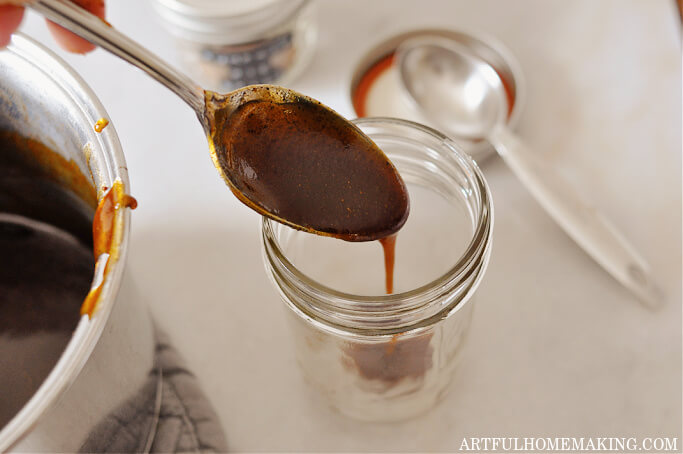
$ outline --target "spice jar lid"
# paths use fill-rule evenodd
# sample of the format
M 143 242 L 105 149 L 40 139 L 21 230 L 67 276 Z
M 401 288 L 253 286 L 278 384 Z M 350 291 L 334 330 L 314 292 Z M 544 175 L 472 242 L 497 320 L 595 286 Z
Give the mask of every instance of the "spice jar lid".
M 287 21 L 310 0 L 154 0 L 153 4 L 157 12 L 165 22 L 170 32 L 179 37 L 203 43 L 218 44 L 241 43 L 259 39 Z
M 263 8 L 271 6 L 282 0 L 232 0 L 228 1 L 222 0 L 160 0 L 159 3 L 182 14 L 193 16 L 207 16 L 205 17 L 218 16 L 226 17 L 250 13 Z

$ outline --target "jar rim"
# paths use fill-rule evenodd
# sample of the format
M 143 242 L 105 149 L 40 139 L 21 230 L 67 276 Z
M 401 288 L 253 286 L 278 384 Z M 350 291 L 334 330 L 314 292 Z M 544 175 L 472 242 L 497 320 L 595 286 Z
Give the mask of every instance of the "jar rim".
M 296 267 L 287 257 L 276 238 L 274 227 L 276 221 L 262 217 L 262 238 L 267 262 L 273 274 L 277 272 L 290 283 L 294 283 L 299 290 L 305 290 L 307 295 L 316 299 L 316 305 L 327 311 L 337 311 L 351 318 L 360 310 L 371 317 L 389 317 L 410 312 L 418 313 L 435 298 L 443 295 L 474 275 L 476 281 L 471 283 L 467 290 L 444 308 L 450 311 L 476 289 L 488 262 L 493 224 L 493 207 L 489 188 L 483 175 L 476 162 L 459 147 L 454 141 L 438 131 L 426 126 L 406 120 L 386 117 L 373 117 L 352 120 L 356 126 L 377 126 L 387 124 L 423 133 L 439 141 L 452 151 L 457 164 L 472 177 L 472 182 L 476 185 L 479 201 L 477 220 L 472 236 L 465 250 L 453 265 L 444 273 L 427 283 L 404 292 L 381 295 L 358 295 L 333 289 L 311 278 Z M 426 318 L 419 318 L 419 325 L 423 325 Z M 445 310 L 439 310 L 436 315 L 442 315 Z M 280 282 L 275 283 L 282 292 Z

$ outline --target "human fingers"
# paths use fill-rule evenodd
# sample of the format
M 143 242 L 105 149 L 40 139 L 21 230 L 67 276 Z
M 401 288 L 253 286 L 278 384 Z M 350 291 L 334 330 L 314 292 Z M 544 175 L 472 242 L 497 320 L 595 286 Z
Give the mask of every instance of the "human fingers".
M 48 20 L 47 25 L 56 40 L 61 47 L 70 52 L 83 54 L 92 51 L 96 46 L 84 39 L 70 32 L 64 28 Z M 104 19 L 105 15 L 105 4 L 104 0 L 73 0 L 73 2 L 99 17 Z
M 11 35 L 18 27 L 22 20 L 24 12 L 24 8 L 15 5 L 5 4 L 0 6 L 0 48 L 6 46 L 10 41 Z

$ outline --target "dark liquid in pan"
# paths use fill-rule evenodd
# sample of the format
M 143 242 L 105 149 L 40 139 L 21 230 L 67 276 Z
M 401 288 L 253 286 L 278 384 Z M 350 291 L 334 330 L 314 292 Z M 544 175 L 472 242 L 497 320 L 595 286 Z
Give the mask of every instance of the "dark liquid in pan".
M 57 362 L 79 320 L 79 308 L 90 287 L 94 264 L 92 248 L 92 207 L 62 183 L 69 169 L 58 169 L 63 173 L 61 177 L 47 171 L 44 166 L 35 163 L 49 155 L 50 166 L 61 161 L 40 144 L 0 131 L 0 429 L 12 418 L 35 392 Z

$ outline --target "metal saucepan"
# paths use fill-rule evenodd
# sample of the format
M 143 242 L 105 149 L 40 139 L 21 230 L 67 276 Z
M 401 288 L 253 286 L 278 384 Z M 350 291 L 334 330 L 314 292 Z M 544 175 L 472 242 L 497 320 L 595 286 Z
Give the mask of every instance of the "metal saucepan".
M 142 386 L 154 367 L 154 337 L 151 322 L 146 308 L 133 298 L 129 281 L 124 282 L 125 257 L 128 248 L 130 216 L 126 208 L 117 212 L 114 241 L 119 253 L 118 260 L 114 260 L 104 278 L 98 308 L 92 318 L 82 315 L 56 364 L 33 395 L 4 427 L 0 427 L 0 450 L 70 452 L 76 452 L 96 424 Z M 15 34 L 10 45 L 0 51 L 0 129 L 9 130 L 41 142 L 75 164 L 102 197 L 104 187 L 110 188 L 118 178 L 127 192 L 129 184 L 123 152 L 112 124 L 97 134 L 93 127 L 99 118 L 107 118 L 107 113 L 94 94 L 77 74 L 55 55 L 25 36 Z M 0 389 L 0 405 L 3 394 L 10 396 L 13 389 Z M 12 342 L 6 338 L 2 342 Z

